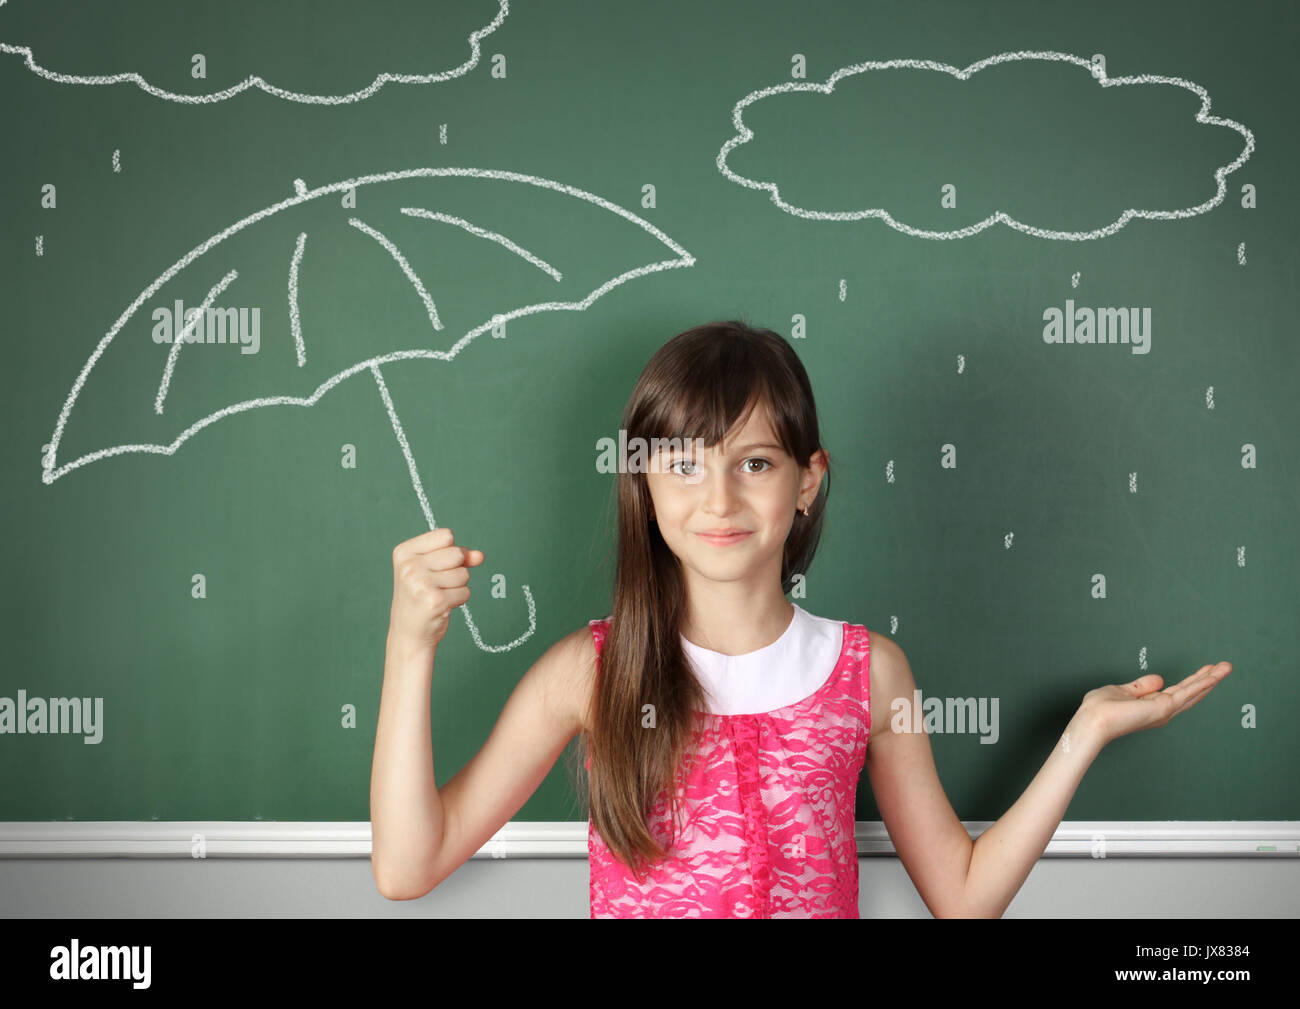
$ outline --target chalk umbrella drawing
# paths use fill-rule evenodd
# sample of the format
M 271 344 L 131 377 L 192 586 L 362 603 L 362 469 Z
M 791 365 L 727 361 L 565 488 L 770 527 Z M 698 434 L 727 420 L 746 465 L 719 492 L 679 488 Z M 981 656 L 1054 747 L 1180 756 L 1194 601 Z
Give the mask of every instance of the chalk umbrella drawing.
M 508 0 L 499 0 L 497 13 L 493 19 L 467 36 L 471 54 L 460 65 L 441 71 L 419 74 L 380 72 L 366 87 L 342 94 L 314 94 L 298 92 L 275 84 L 258 75 L 251 75 L 235 85 L 208 93 L 179 93 L 157 86 L 140 73 L 132 71 L 110 74 L 76 74 L 52 69 L 40 64 L 31 46 L 0 41 L 0 52 L 20 56 L 30 71 L 45 79 L 61 84 L 93 85 L 134 84 L 153 97 L 182 104 L 207 104 L 223 101 L 252 88 L 281 99 L 307 104 L 338 105 L 353 103 L 371 97 L 388 83 L 417 84 L 437 83 L 464 75 L 477 66 L 481 56 L 480 42 L 499 28 L 509 13 Z M 382 15 L 362 8 L 354 12 L 357 17 Z M 1 9 L 9 0 L 0 0 Z M 118 7 L 118 14 L 123 12 L 124 4 Z
M 694 266 L 694 258 L 658 228 L 628 210 L 588 192 L 544 178 L 505 171 L 460 167 L 426 167 L 351 178 L 312 189 L 295 179 L 295 195 L 242 218 L 191 249 L 138 294 L 105 333 L 84 364 L 62 406 L 50 442 L 42 447 L 42 481 L 49 486 L 86 464 L 130 453 L 173 454 L 193 435 L 226 417 L 271 406 L 311 407 L 344 380 L 364 372 L 373 380 L 408 468 L 412 485 L 430 529 L 438 527 L 383 371 L 398 362 L 422 359 L 450 362 L 481 334 L 522 316 L 551 311 L 581 311 L 627 281 L 659 271 Z M 518 291 L 564 281 L 553 258 L 587 256 L 581 270 L 606 278 L 566 300 L 535 300 L 513 307 L 455 309 L 474 320 L 449 347 L 429 345 L 446 328 L 436 295 L 440 288 L 411 264 L 426 243 L 446 250 L 454 239 L 492 256 L 499 276 L 491 297 L 499 301 Z M 371 269 L 392 270 L 393 291 L 408 290 L 423 331 L 394 337 L 388 324 L 367 325 L 364 332 L 313 331 L 299 293 L 315 256 L 315 291 L 335 289 L 365 256 Z M 258 338 L 279 354 L 242 358 L 239 351 L 215 357 L 196 347 L 195 329 L 214 313 L 222 319 L 217 299 L 240 290 L 237 257 L 258 251 L 282 265 L 277 274 L 284 312 L 278 327 Z M 137 394 L 131 417 L 115 419 L 166 431 L 158 440 L 113 444 L 61 461 L 66 427 L 95 370 L 115 360 L 101 408 L 125 415 L 121 377 L 136 370 L 119 356 L 130 352 L 151 368 L 144 405 Z M 445 188 L 469 184 L 503 218 L 534 226 L 531 248 L 508 236 L 434 207 L 467 198 L 465 191 Z M 160 341 L 141 310 L 161 293 L 176 295 L 186 283 L 189 291 L 207 290 L 200 305 L 177 315 L 184 321 L 168 341 Z M 277 369 L 270 385 L 296 380 L 297 389 L 240 399 L 195 417 L 192 399 L 201 395 L 225 397 L 224 381 L 242 386 L 257 369 Z M 476 646 L 489 653 L 510 650 L 530 638 L 537 624 L 530 587 L 521 585 L 529 610 L 529 630 L 505 645 L 484 645 L 467 606 L 460 607 Z M 621 255 L 640 264 L 609 277 L 610 263 Z M 234 360 L 248 362 L 217 380 L 210 371 Z M 360 346 L 371 352 L 361 359 L 336 360 Z M 405 227 L 406 242 L 402 249 L 388 235 Z M 104 420 L 97 415 L 88 420 L 98 441 Z M 376 210 L 338 209 L 346 198 L 349 193 L 357 206 Z M 645 263 L 642 246 L 661 256 Z M 579 216 L 584 242 L 573 239 Z M 246 240 L 240 251 L 231 240 L 242 233 Z M 153 315 L 170 316 L 171 301 Z M 311 233 L 302 225 L 314 213 Z M 379 285 L 367 274 L 366 289 Z M 387 199 L 362 197 L 382 191 Z M 553 247 L 538 248 L 544 237 Z

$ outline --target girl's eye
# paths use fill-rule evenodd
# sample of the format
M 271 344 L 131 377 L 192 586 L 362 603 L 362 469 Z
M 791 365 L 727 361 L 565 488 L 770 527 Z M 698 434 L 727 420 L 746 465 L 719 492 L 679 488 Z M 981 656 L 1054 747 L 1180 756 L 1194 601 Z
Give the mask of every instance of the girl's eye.
M 698 464 L 691 460 L 678 460 L 669 465 L 669 471 L 684 476 L 691 476 L 698 475 L 694 468 L 689 472 L 678 471 L 679 466 L 694 467 Z M 757 456 L 744 461 L 743 465 L 747 467 L 750 463 L 761 463 L 764 468 L 760 469 L 748 469 L 747 472 L 754 475 L 764 472 L 774 465 L 768 460 Z

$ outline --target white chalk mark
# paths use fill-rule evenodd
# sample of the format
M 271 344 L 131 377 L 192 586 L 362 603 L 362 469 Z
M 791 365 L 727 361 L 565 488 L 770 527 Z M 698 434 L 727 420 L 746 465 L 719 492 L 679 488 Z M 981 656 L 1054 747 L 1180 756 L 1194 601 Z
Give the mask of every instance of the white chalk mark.
M 1214 408 L 1213 386 L 1207 387 L 1206 396 L 1206 403 L 1207 409 L 1213 410 Z
M 447 141 L 447 124 L 445 123 L 440 124 L 439 139 L 441 145 L 446 145 Z
M 562 278 L 560 271 L 499 233 L 493 232 L 475 225 L 464 219 L 426 209 L 406 207 L 401 209 L 401 213 L 410 216 L 453 224 L 477 236 L 499 243 L 553 277 L 558 283 Z
M 847 289 L 846 278 L 841 278 L 839 282 L 839 300 L 843 303 L 846 299 Z
M 892 484 L 895 482 L 894 467 L 894 463 L 892 459 L 887 462 L 886 473 L 887 483 Z
M 1239 244 L 1237 251 L 1237 257 L 1239 265 L 1246 265 L 1245 244 L 1244 242 Z
M 1238 122 L 1208 115 L 1212 101 L 1203 87 L 1178 77 L 1148 75 L 1109 79 L 1090 61 L 1068 53 L 1049 51 L 1021 51 L 998 54 L 972 64 L 963 70 L 935 61 L 906 59 L 864 62 L 839 69 L 822 84 L 789 82 L 751 92 L 734 105 L 731 118 L 736 132 L 719 151 L 715 165 L 726 178 L 748 188 L 770 191 L 771 202 L 790 214 L 808 219 L 846 221 L 877 217 L 896 230 L 915 237 L 946 240 L 973 236 L 999 222 L 1035 237 L 1077 241 L 1094 239 L 1114 234 L 1134 218 L 1166 220 L 1194 217 L 1220 205 L 1226 194 L 1225 177 L 1247 161 L 1255 148 L 1254 133 Z M 743 122 L 744 108 L 758 100 L 777 93 L 815 91 L 830 95 L 839 79 L 868 71 L 907 68 L 945 72 L 963 81 L 987 67 L 1006 62 L 1029 59 L 1069 62 L 1086 69 L 1102 88 L 1140 84 L 1170 84 L 1190 90 L 1201 98 L 1201 106 L 1195 117 L 1198 122 L 1231 128 L 1239 132 L 1247 143 L 1234 162 L 1216 169 L 1217 193 L 1213 199 L 1193 207 L 1171 211 L 1126 209 L 1111 225 L 1085 232 L 1056 231 L 1033 227 L 999 210 L 971 226 L 953 231 L 927 231 L 911 227 L 897 220 L 882 208 L 853 211 L 813 211 L 791 205 L 782 198 L 776 182 L 752 180 L 734 173 L 726 164 L 729 152 L 753 139 L 755 135 Z
M 112 156 L 112 166 L 114 173 L 120 173 L 121 169 L 120 158 L 120 149 L 115 149 Z
M 1077 288 L 1081 276 L 1080 272 L 1076 271 L 1072 276 L 1072 287 Z
M 298 294 L 298 286 L 299 270 L 305 246 L 307 233 L 299 233 L 294 254 L 291 260 L 288 284 L 288 294 L 291 329 L 295 344 L 298 366 L 305 367 L 305 348 L 301 328 Z
M 1004 537 L 1004 549 L 1009 550 L 1012 546 L 1014 538 L 1014 532 L 1008 532 Z
M 442 329 L 435 305 L 424 285 L 400 251 L 385 235 L 356 218 L 351 218 L 348 223 L 371 237 L 384 247 L 397 263 L 423 302 L 434 330 Z
M 1137 471 L 1129 472 L 1129 489 L 1131 494 L 1137 494 Z
M 958 353 L 957 360 L 957 374 L 963 374 L 964 372 L 965 360 L 964 355 Z
M 1141 646 L 1139 653 L 1139 669 L 1144 672 L 1148 669 L 1148 654 L 1146 646 Z
M 36 256 L 41 257 L 44 251 L 43 246 L 43 235 L 37 235 L 35 238 L 35 250 Z
M 204 241 L 172 265 L 140 293 L 103 336 L 82 367 L 59 413 L 42 481 L 48 485 L 83 465 L 120 454 L 137 453 L 172 455 L 194 434 L 222 418 L 253 409 L 286 405 L 309 407 L 341 382 L 371 366 L 398 360 L 417 359 L 453 360 L 471 341 L 500 322 L 545 311 L 584 311 L 600 297 L 628 281 L 663 270 L 695 266 L 695 258 L 653 224 L 618 205 L 583 190 L 543 178 L 508 171 L 452 167 L 401 170 L 348 179 L 299 194 L 251 214 Z M 259 221 L 320 196 L 343 192 L 366 185 L 412 178 L 431 178 L 448 176 L 481 178 L 525 183 L 586 200 L 636 225 L 671 250 L 675 257 L 631 269 L 601 284 L 579 300 L 536 303 L 493 315 L 461 336 L 449 350 L 420 349 L 399 351 L 367 359 L 346 368 L 322 383 L 311 395 L 263 397 L 232 404 L 193 423 L 168 444 L 147 443 L 119 445 L 91 452 L 56 467 L 57 452 L 71 412 L 91 371 L 127 322 L 163 285 L 213 247 Z
M 403 428 L 397 415 L 388 389 L 377 364 L 371 364 L 369 368 L 374 378 L 383 401 L 396 437 L 407 464 L 409 473 L 427 523 L 430 530 L 438 528 L 419 476 L 418 471 Z
M 205 317 L 207 311 L 216 299 L 237 276 L 237 271 L 232 269 L 216 284 L 210 289 L 200 305 L 193 313 L 180 332 L 174 334 L 155 402 L 155 413 L 161 415 L 163 411 L 163 404 L 169 389 L 176 361 L 187 336 L 192 332 L 196 323 Z
M 445 72 L 422 75 L 379 73 L 366 88 L 342 95 L 314 95 L 294 92 L 271 84 L 259 76 L 253 75 L 236 85 L 213 93 L 196 95 L 171 92 L 157 87 L 137 73 L 129 72 L 111 75 L 90 76 L 59 73 L 39 65 L 30 47 L 0 43 L 0 52 L 23 56 L 27 68 L 42 77 L 58 83 L 92 85 L 108 85 L 127 82 L 134 83 L 147 93 L 155 97 L 189 105 L 206 104 L 222 101 L 253 87 L 284 100 L 321 105 L 341 105 L 369 98 L 387 83 L 419 84 L 439 82 L 462 76 L 478 64 L 480 57 L 480 41 L 499 27 L 509 12 L 508 0 L 499 0 L 499 10 L 493 21 L 468 35 L 471 56 L 459 66 Z
M 493 646 L 484 644 L 477 627 L 473 621 L 467 604 L 463 604 L 458 608 L 464 617 L 472 638 L 476 646 L 486 652 L 503 652 L 511 650 L 530 638 L 536 629 L 536 607 L 529 586 L 521 583 L 520 587 L 524 595 L 528 607 L 529 619 L 529 630 L 512 641 L 505 644 Z
M 307 192 L 307 187 L 304 181 L 300 178 L 296 178 L 293 182 L 295 193 L 300 196 Z
M 1243 545 L 1237 547 L 1237 562 L 1239 567 L 1244 567 L 1246 563 L 1245 554 L 1245 547 Z
M 397 414 L 389 391 L 378 365 L 372 362 L 368 367 L 374 378 L 388 415 L 395 435 L 408 467 L 408 471 L 427 523 L 431 531 L 437 526 L 403 427 Z M 491 646 L 484 644 L 472 619 L 467 604 L 462 604 L 459 608 L 464 616 L 475 644 L 482 650 L 490 652 L 504 652 L 512 649 L 530 638 L 536 629 L 536 610 L 529 586 L 525 584 L 520 586 L 525 595 L 529 612 L 529 630 L 519 637 L 503 645 Z

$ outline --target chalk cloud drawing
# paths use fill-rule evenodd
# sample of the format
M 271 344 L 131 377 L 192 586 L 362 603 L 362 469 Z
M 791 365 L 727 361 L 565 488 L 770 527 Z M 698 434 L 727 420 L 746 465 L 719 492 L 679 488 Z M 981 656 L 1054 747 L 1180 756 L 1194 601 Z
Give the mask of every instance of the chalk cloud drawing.
M 140 292 L 104 334 L 81 369 L 61 409 L 50 441 L 42 447 L 42 481 L 49 486 L 86 464 L 129 453 L 171 455 L 196 433 L 224 418 L 247 411 L 274 406 L 310 407 L 347 378 L 364 372 L 373 378 L 406 463 L 411 482 L 430 530 L 438 527 L 403 427 L 382 372 L 385 367 L 405 360 L 424 359 L 450 362 L 480 335 L 510 320 L 542 312 L 583 310 L 623 283 L 660 271 L 693 266 L 696 259 L 654 225 L 600 196 L 544 178 L 506 171 L 461 167 L 427 167 L 362 176 L 312 188 L 295 179 L 293 196 L 249 215 L 195 246 Z M 417 344 L 355 361 L 330 363 L 325 370 L 339 369 L 303 395 L 262 396 L 231 403 L 190 422 L 168 441 L 109 445 L 62 462 L 59 458 L 67 424 L 90 376 L 130 321 L 172 279 L 199 272 L 201 287 L 214 280 L 201 307 L 209 306 L 226 290 L 236 291 L 240 271 L 211 253 L 239 233 L 269 219 L 284 220 L 290 210 L 323 198 L 369 187 L 417 186 L 411 200 L 437 201 L 439 189 L 421 181 L 453 178 L 490 180 L 494 185 L 532 187 L 553 192 L 608 212 L 597 216 L 600 222 L 610 221 L 622 246 L 647 234 L 657 241 L 649 246 L 662 254 L 661 245 L 673 254 L 615 274 L 574 299 L 544 301 L 490 311 L 487 318 L 465 331 L 445 350 L 428 347 L 428 335 L 444 328 L 428 285 L 412 269 L 409 256 L 359 211 L 343 211 L 343 232 L 362 235 L 389 257 L 427 313 L 430 330 L 409 337 Z M 285 221 L 291 231 L 284 236 L 285 359 L 302 369 L 315 360 L 299 302 L 301 273 L 313 254 L 310 234 Z M 428 225 L 432 235 L 446 226 L 464 231 L 516 257 L 558 284 L 564 279 L 560 268 L 505 235 L 428 206 L 401 207 L 403 217 Z M 151 412 L 162 425 L 184 409 L 171 386 L 181 355 L 182 340 L 156 345 L 142 326 L 140 316 L 125 347 L 156 363 L 165 354 Z M 467 606 L 460 606 L 476 645 L 485 652 L 505 651 L 524 643 L 536 628 L 535 609 L 529 586 L 521 585 L 529 608 L 529 631 L 505 645 L 484 645 Z M 550 227 L 559 255 L 574 249 L 573 235 L 562 227 Z M 336 199 L 317 205 L 328 216 L 336 213 Z M 184 359 L 203 361 L 201 349 L 191 349 Z M 610 269 L 604 243 L 599 271 Z M 395 198 L 404 202 L 409 191 L 402 188 Z M 497 291 L 493 297 L 506 298 L 510 293 Z M 173 431 L 183 420 L 168 425 Z
M 722 147 L 715 162 L 719 172 L 738 185 L 770 192 L 771 202 L 787 213 L 812 220 L 847 221 L 877 217 L 896 230 L 914 237 L 933 239 L 956 239 L 970 237 L 998 223 L 1040 238 L 1080 241 L 1113 235 L 1134 218 L 1169 220 L 1192 217 L 1206 212 L 1221 203 L 1226 193 L 1225 177 L 1245 164 L 1255 147 L 1254 134 L 1240 123 L 1210 115 L 1211 98 L 1203 87 L 1178 77 L 1146 75 L 1111 78 L 1090 60 L 1072 54 L 1050 51 L 1022 51 L 997 54 L 962 69 L 934 61 L 906 59 L 864 62 L 839 69 L 823 83 L 788 82 L 749 93 L 734 105 L 731 118 L 736 132 Z M 1214 175 L 1218 187 L 1213 198 L 1192 207 L 1170 210 L 1126 209 L 1118 218 L 1102 227 L 1085 231 L 1067 231 L 1038 228 L 998 210 L 972 225 L 956 230 L 925 230 L 909 226 L 880 207 L 857 210 L 816 211 L 793 205 L 782 197 L 777 181 L 751 179 L 734 172 L 727 163 L 730 152 L 756 138 L 744 121 L 745 109 L 768 96 L 792 92 L 816 92 L 829 96 L 840 81 L 866 72 L 899 69 L 930 70 L 948 74 L 964 82 L 982 70 L 1005 63 L 1024 60 L 1058 61 L 1077 65 L 1103 88 L 1151 84 L 1180 86 L 1200 97 L 1201 105 L 1195 117 L 1197 122 L 1229 128 L 1238 132 L 1246 141 L 1240 154 L 1229 164 L 1216 168 Z
M 132 71 L 101 75 L 81 75 L 57 71 L 39 64 L 32 47 L 0 41 L 0 52 L 21 56 L 29 70 L 45 79 L 63 84 L 102 85 L 133 83 L 154 97 L 183 104 L 206 104 L 223 101 L 254 87 L 274 97 L 301 103 L 323 105 L 339 105 L 352 103 L 371 97 L 388 83 L 421 84 L 441 82 L 464 75 L 477 66 L 481 55 L 480 42 L 498 28 L 509 14 L 508 0 L 498 0 L 498 9 L 494 19 L 468 35 L 470 54 L 464 62 L 450 69 L 423 74 L 378 73 L 368 86 L 348 93 L 338 94 L 306 94 L 278 86 L 257 75 L 250 75 L 238 84 L 214 92 L 193 94 L 175 92 L 156 86 L 139 73 Z M 129 5 L 122 0 L 115 0 L 114 8 L 121 11 Z M 373 16 L 375 12 L 360 6 L 352 8 L 354 12 L 365 11 Z M 1 9 L 9 0 L 0 0 Z

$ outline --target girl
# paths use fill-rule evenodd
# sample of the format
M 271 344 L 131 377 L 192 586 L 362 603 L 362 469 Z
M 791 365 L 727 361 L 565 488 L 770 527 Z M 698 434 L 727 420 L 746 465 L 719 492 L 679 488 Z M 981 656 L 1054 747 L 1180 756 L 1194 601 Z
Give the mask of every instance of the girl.
M 854 794 L 864 764 L 891 841 L 927 907 L 937 917 L 1002 915 L 1046 846 L 1087 768 L 1108 740 L 1161 724 L 1194 705 L 1232 669 L 1228 663 L 1206 666 L 1167 690 L 1155 674 L 1089 691 L 1042 769 L 1008 812 L 973 841 L 945 798 L 924 732 L 895 731 L 888 716 L 895 698 L 912 704 L 915 683 L 904 652 L 894 641 L 863 626 L 814 616 L 785 597 L 813 559 L 825 516 L 830 473 L 808 377 L 792 347 L 776 333 L 730 320 L 687 329 L 660 348 L 642 373 L 622 418 L 628 444 L 652 446 L 646 465 L 617 476 L 618 542 L 612 613 L 561 638 L 523 675 L 481 751 L 440 789 L 435 785 L 428 701 L 435 655 L 453 609 L 469 600 L 469 568 L 483 563 L 484 553 L 457 545 L 449 528 L 436 529 L 400 544 L 393 552 L 395 582 L 371 782 L 372 866 L 379 891 L 392 900 L 422 897 L 457 869 L 517 812 L 578 733 L 587 752 L 591 916 L 595 917 L 859 917 Z

